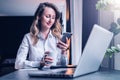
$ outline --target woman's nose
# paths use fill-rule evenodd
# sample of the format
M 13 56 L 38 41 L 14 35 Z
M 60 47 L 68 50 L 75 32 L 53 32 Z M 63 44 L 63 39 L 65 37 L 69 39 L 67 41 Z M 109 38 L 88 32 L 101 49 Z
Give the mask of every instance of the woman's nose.
M 52 21 L 51 17 L 49 20 L 49 23 L 53 22 Z

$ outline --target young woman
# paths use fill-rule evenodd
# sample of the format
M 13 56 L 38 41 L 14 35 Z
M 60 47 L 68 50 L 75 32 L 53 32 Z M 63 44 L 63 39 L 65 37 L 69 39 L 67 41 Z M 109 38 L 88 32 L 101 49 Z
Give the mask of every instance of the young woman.
M 16 58 L 15 65 L 15 69 L 28 68 L 39 67 L 55 65 L 66 65 L 68 62 L 67 55 L 67 51 L 69 47 L 70 42 L 71 41 L 66 38 L 67 43 L 66 44 L 64 43 L 60 40 L 61 36 L 61 24 L 59 22 L 59 14 L 60 14 L 56 6 L 51 3 L 46 2 L 44 3 L 40 3 L 40 4 L 35 13 L 34 18 L 32 25 L 30 29 L 30 32 L 25 35 L 21 44 L 18 50 L 18 52 Z M 47 56 L 45 55 L 50 55 L 48 54 L 53 54 L 53 56 Z

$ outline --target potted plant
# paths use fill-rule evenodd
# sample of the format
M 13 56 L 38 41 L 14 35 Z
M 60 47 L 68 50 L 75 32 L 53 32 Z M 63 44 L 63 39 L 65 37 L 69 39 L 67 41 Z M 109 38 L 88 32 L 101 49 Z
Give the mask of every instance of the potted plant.
M 118 46 L 112 46 L 106 50 L 105 56 L 110 56 L 108 57 L 112 58 L 113 54 L 118 53 L 120 52 L 120 44 L 116 45 Z
M 110 28 L 109 30 L 114 33 L 114 35 L 109 48 L 106 50 L 105 56 L 109 57 L 109 63 L 108 61 L 109 65 L 110 70 L 111 68 L 111 64 L 113 69 L 114 69 L 114 55 L 115 53 L 119 53 L 120 51 L 120 45 L 119 44 L 115 45 L 114 42 L 114 37 L 118 34 L 120 33 L 120 18 L 117 18 L 117 20 L 111 23 Z M 120 7 L 118 3 L 118 0 L 98 0 L 98 2 L 96 4 L 96 9 L 99 10 L 112 11 L 113 12 L 117 10 L 120 10 Z

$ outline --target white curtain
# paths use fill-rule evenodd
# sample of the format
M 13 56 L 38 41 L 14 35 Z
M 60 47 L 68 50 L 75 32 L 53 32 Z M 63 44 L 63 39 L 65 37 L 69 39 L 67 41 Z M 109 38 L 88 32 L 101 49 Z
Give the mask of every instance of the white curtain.
M 82 46 L 82 0 L 70 0 L 70 13 L 71 17 L 70 15 L 71 19 L 71 32 L 73 33 L 72 42 L 72 63 L 73 65 L 77 65 L 81 56 Z

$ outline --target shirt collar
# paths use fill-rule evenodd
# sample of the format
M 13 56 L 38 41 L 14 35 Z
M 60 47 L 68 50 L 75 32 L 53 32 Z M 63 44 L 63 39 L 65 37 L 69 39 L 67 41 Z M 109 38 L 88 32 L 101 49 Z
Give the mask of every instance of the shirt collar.
M 36 36 L 39 38 L 44 39 L 42 34 L 41 33 L 40 31 L 39 34 Z M 48 35 L 48 38 L 52 38 L 53 34 L 52 36 L 52 32 L 51 29 Z

